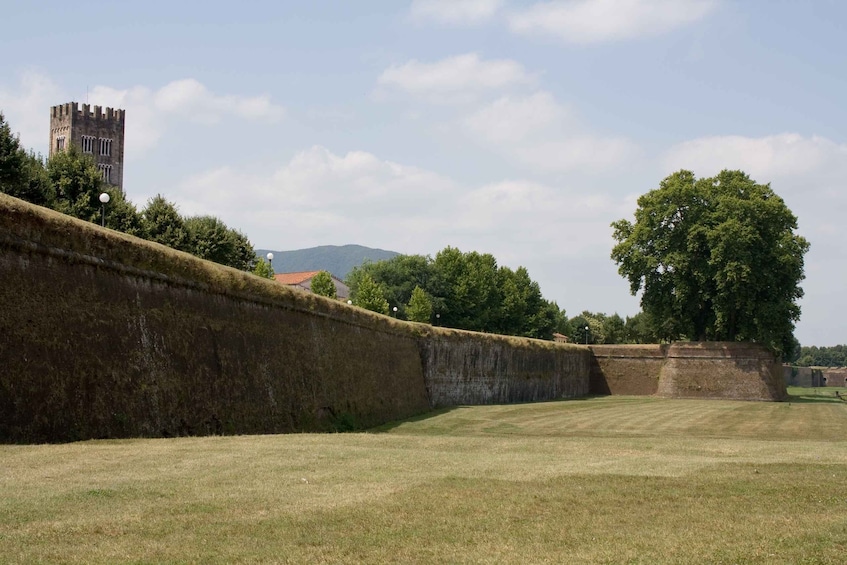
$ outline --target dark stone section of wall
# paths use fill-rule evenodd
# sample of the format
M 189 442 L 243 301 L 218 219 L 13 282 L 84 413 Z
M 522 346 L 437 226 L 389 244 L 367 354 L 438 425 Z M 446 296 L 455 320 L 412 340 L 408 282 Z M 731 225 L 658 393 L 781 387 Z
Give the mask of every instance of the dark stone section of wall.
M 288 287 L 65 216 L 0 194 L 0 442 L 52 442 L 94 438 L 315 431 L 372 426 L 421 414 L 436 405 L 547 400 L 585 395 L 588 388 L 588 351 L 584 348 L 523 339 L 492 336 L 405 323 Z
M 287 289 L 282 285 L 75 220 L 3 197 L 0 206 L 0 441 L 63 441 L 91 438 L 227 433 L 263 433 L 334 429 L 340 425 L 370 426 L 419 414 L 429 409 L 419 354 L 417 334 L 386 317 L 378 317 L 321 297 Z
M 422 357 L 425 377 L 432 407 L 540 401 L 579 397 L 588 394 L 588 372 L 590 352 L 583 347 L 550 342 L 458 331 L 442 330 L 422 343 Z
M 592 353 L 590 377 L 590 394 L 607 395 L 654 395 L 657 391 L 660 373 L 665 360 L 668 345 L 594 345 L 590 347 Z
M 787 398 L 787 394 L 781 366 L 774 355 L 763 346 L 749 343 L 721 342 L 672 343 L 667 350 L 667 359 L 662 369 L 657 394 L 664 397 L 683 398 L 714 398 L 748 400 L 781 401 Z

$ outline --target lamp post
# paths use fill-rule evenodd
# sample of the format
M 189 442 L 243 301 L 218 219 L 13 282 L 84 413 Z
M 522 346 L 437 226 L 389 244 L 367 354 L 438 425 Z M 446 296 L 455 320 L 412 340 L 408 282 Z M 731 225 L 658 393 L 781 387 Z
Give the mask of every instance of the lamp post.
M 272 274 L 273 271 L 272 266 L 272 261 L 274 257 L 274 255 L 272 252 L 268 252 L 266 256 L 267 259 L 269 264 L 269 270 Z
M 440 323 L 440 313 L 436 313 L 435 318 L 436 316 L 436 325 L 437 327 Z
M 584 329 L 585 331 L 585 343 L 587 346 L 588 342 L 588 338 L 589 326 L 586 325 Z
M 110 197 L 108 193 L 104 192 L 100 194 L 99 199 L 101 203 L 101 226 L 104 227 L 105 225 L 105 205 L 110 201 Z
M 397 316 L 398 307 L 394 305 L 393 309 L 393 314 L 396 319 Z

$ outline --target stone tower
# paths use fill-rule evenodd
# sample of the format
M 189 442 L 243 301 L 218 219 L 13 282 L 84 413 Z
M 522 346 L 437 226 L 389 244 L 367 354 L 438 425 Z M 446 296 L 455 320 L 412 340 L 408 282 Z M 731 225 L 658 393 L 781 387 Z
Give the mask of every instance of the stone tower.
M 83 154 L 92 155 L 102 174 L 104 182 L 123 191 L 124 134 L 125 128 L 125 110 L 99 107 L 83 104 L 81 110 L 75 101 L 51 107 L 50 126 L 50 156 L 74 144 Z

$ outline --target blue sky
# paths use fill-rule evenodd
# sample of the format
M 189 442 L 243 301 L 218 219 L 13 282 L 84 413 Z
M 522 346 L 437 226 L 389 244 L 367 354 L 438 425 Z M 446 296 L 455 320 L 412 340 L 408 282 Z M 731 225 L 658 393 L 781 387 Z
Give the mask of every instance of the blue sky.
M 557 1 L 461 0 L 261 2 L 1 2 L 4 56 L 0 62 L 0 109 L 26 146 L 46 153 L 50 106 L 73 100 L 127 109 L 125 191 L 139 207 L 159 192 L 177 204 L 183 214 L 214 214 L 249 236 L 255 247 L 283 250 L 350 243 L 433 256 L 447 245 L 493 254 L 503 266 L 526 266 L 546 296 L 574 315 L 585 309 L 631 316 L 640 308 L 610 258 L 612 221 L 633 216 L 636 198 L 682 167 L 707 177 L 724 168 L 739 168 L 772 186 L 799 218 L 799 232 L 813 244 L 807 256 L 802 318 L 795 334 L 805 346 L 847 343 L 847 238 L 845 234 L 847 157 L 847 78 L 847 40 L 839 27 L 847 18 L 847 4 L 839 1 L 673 0 L 587 0 Z

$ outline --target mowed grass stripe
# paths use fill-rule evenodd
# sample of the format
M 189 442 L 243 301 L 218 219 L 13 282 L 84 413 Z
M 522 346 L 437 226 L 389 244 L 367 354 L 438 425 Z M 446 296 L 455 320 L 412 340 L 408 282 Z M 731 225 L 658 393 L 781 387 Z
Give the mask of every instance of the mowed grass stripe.
M 591 435 L 622 434 L 641 435 L 674 434 L 705 437 L 743 437 L 763 439 L 799 439 L 814 435 L 817 441 L 840 441 L 847 436 L 847 403 L 802 404 L 802 409 L 795 403 L 746 402 L 713 400 L 677 400 L 637 397 L 605 397 L 586 400 L 503 406 L 461 407 L 445 411 L 435 417 L 408 422 L 390 429 L 390 433 L 475 435 L 481 434 L 540 435 Z M 809 419 L 819 422 L 812 430 L 805 428 Z
M 847 533 L 847 497 L 839 486 L 847 482 L 847 442 L 835 436 L 847 426 L 845 406 L 837 403 L 784 404 L 610 397 L 552 403 L 460 408 L 358 434 L 217 437 L 158 440 L 103 441 L 41 446 L 0 446 L 0 563 L 230 562 L 305 563 L 621 563 L 842 563 Z

